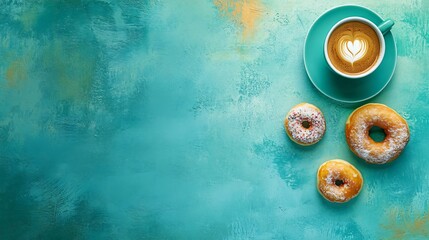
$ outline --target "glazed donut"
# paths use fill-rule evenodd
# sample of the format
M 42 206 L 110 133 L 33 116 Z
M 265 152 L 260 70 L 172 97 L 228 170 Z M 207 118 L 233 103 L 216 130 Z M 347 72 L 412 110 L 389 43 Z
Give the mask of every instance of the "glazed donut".
M 325 120 L 323 115 L 321 111 L 315 106 L 311 104 L 307 103 L 300 103 L 292 108 L 287 115 L 285 119 L 284 124 L 286 132 L 290 139 L 298 144 L 306 146 L 314 144 L 321 140 L 325 132 L 326 126 Z
M 317 187 L 319 192 L 323 197 L 329 201 L 343 203 L 348 201 L 357 196 L 362 188 L 363 184 L 363 179 L 361 173 L 354 166 L 347 162 L 343 160 L 337 159 L 327 161 L 320 166 L 317 173 Z
M 371 103 L 360 107 L 353 112 L 352 112 L 347 121 L 345 129 L 346 139 L 350 149 L 360 158 L 365 160 L 366 162 L 374 164 L 383 164 L 392 161 L 398 157 L 408 143 L 410 136 L 408 124 L 399 114 L 392 109 L 382 104 Z M 374 125 L 384 130 L 385 138 L 382 142 L 375 142 L 369 135 L 369 131 Z

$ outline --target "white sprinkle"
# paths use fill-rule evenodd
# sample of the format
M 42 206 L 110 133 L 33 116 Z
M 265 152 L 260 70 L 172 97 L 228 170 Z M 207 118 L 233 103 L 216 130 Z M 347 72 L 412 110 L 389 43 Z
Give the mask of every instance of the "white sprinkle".
M 291 109 L 287 116 L 288 122 L 288 130 L 293 139 L 301 143 L 308 144 L 312 144 L 317 142 L 323 137 L 325 130 L 325 120 L 322 113 L 314 106 L 310 104 L 305 103 Z M 310 123 L 311 127 L 307 129 L 302 126 L 303 121 L 307 121 Z

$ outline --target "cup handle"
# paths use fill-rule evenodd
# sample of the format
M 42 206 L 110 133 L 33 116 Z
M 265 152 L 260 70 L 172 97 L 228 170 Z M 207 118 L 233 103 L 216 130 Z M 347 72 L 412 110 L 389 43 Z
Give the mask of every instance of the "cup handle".
M 384 35 L 390 31 L 394 24 L 394 21 L 391 19 L 387 19 L 381 23 L 378 27 L 382 34 Z

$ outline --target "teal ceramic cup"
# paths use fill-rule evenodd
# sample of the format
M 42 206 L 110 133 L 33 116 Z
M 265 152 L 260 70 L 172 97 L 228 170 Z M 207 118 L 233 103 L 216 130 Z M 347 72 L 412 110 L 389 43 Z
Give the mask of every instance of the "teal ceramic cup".
M 393 20 L 389 19 L 385 20 L 378 26 L 369 20 L 365 18 L 359 17 L 349 17 L 341 20 L 334 25 L 330 30 L 327 35 L 325 39 L 324 48 L 324 54 L 326 61 L 331 69 L 333 71 L 339 75 L 346 78 L 355 79 L 359 79 L 369 75 L 375 71 L 379 66 L 384 58 L 385 52 L 385 42 L 384 35 L 389 32 L 394 24 Z M 358 74 L 348 74 L 337 69 L 333 64 L 330 59 L 328 55 L 328 42 L 330 38 L 333 31 L 342 24 L 353 21 L 357 21 L 363 23 L 368 26 L 372 28 L 375 32 L 378 38 L 380 45 L 380 50 L 378 58 L 376 63 L 367 70 L 362 73 Z M 357 45 L 359 44 L 354 42 L 351 45 L 352 50 L 351 54 L 354 54 L 355 43 Z M 359 54 L 358 52 L 356 56 Z

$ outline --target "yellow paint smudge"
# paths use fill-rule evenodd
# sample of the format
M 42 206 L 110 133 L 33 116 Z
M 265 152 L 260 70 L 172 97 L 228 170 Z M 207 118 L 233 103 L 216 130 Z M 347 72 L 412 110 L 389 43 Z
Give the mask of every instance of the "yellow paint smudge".
M 391 234 L 385 239 L 406 239 L 412 237 L 418 237 L 429 238 L 429 212 L 416 214 L 411 212 L 407 212 L 398 208 L 394 208 L 389 214 L 386 221 L 380 226 L 386 230 Z
M 52 45 L 45 49 L 44 55 L 42 59 L 42 65 L 46 68 L 49 73 L 49 77 L 47 79 L 53 87 L 57 88 L 58 96 L 64 100 L 72 100 L 78 102 L 85 102 L 89 96 L 89 91 L 93 81 L 95 69 L 95 61 L 90 52 L 85 50 L 85 45 L 82 44 L 78 50 L 73 50 L 69 47 L 65 45 L 65 40 L 59 38 L 53 41 Z
M 20 21 L 21 21 L 26 32 L 27 31 L 31 30 L 31 29 L 38 18 L 41 11 L 42 10 L 37 7 L 31 7 L 24 11 L 20 17 Z
M 28 75 L 27 72 L 27 68 L 25 62 L 26 61 L 22 61 L 18 60 L 20 61 L 15 61 L 11 63 L 8 67 L 5 72 L 5 78 L 9 87 L 16 87 L 19 83 L 26 79 Z
M 246 40 L 254 35 L 256 28 L 257 22 L 261 17 L 263 10 L 263 6 L 260 0 L 214 0 L 215 5 L 221 13 L 223 15 L 231 19 L 235 24 L 239 25 L 242 29 L 242 40 Z

